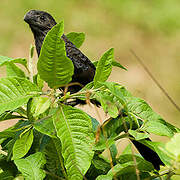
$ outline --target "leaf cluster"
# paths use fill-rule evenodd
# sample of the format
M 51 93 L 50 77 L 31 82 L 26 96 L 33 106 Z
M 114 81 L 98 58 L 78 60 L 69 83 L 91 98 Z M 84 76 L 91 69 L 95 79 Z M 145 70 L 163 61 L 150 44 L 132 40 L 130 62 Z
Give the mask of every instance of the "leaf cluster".
M 69 179 L 73 180 L 88 179 L 106 180 L 115 179 L 153 179 L 168 178 L 179 173 L 180 167 L 179 159 L 180 155 L 178 144 L 180 138 L 178 133 L 180 129 L 166 122 L 161 116 L 154 112 L 150 106 L 143 100 L 132 95 L 124 86 L 114 82 L 107 82 L 113 66 L 126 70 L 114 57 L 114 48 L 110 49 L 103 54 L 99 61 L 94 62 L 96 69 L 94 80 L 76 93 L 72 94 L 60 91 L 59 88 L 66 86 L 71 82 L 74 69 L 72 62 L 66 55 L 65 45 L 61 37 L 64 31 L 63 21 L 51 29 L 44 40 L 37 66 L 38 73 L 31 78 L 32 73 L 30 68 L 33 64 L 28 64 L 26 59 L 20 58 L 16 59 L 0 56 L 0 66 L 6 66 L 7 71 L 6 76 L 0 79 L 0 121 L 7 121 L 13 119 L 19 119 L 16 124 L 0 133 L 0 143 L 2 148 L 0 152 L 0 179 L 13 179 L 22 177 L 28 180 L 38 180 L 45 179 L 49 180 L 60 179 Z M 72 106 L 70 102 L 76 99 L 84 100 L 89 104 L 91 99 L 98 101 L 101 105 L 108 118 L 100 122 L 80 109 Z M 132 142 L 137 142 L 155 151 L 166 166 L 159 173 L 154 166 L 150 162 L 145 160 L 140 154 L 136 154 L 132 148 Z M 72 33 L 67 34 L 68 39 L 72 41 L 76 47 L 80 48 L 86 36 L 82 33 Z M 166 136 L 173 139 L 167 144 L 149 141 L 150 133 L 161 136 Z M 118 153 L 120 148 L 117 148 L 117 141 L 120 145 L 123 138 L 129 139 L 129 144 L 122 153 Z M 25 67 L 26 72 L 17 66 L 18 63 Z M 43 88 L 45 83 L 48 83 L 48 91 Z M 30 51 L 30 59 L 33 55 L 33 48 Z M 104 152 L 108 152 L 108 156 L 104 156 Z M 166 167 L 166 173 L 163 171 Z

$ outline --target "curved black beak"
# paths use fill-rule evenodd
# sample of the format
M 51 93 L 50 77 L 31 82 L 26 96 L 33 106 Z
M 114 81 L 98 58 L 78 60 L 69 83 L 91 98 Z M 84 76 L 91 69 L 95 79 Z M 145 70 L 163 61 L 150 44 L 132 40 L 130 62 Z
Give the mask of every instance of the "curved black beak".
M 34 16 L 33 17 L 35 10 L 31 10 L 27 12 L 24 17 L 24 21 L 28 23 L 28 25 L 31 21 L 32 23 L 32 20 Z

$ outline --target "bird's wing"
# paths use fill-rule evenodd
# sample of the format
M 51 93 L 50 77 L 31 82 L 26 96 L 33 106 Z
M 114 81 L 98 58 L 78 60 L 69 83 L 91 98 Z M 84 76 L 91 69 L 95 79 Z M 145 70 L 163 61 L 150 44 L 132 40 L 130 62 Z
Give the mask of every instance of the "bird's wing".
M 71 59 L 73 63 L 75 68 L 73 69 L 75 70 L 74 75 L 74 80 L 72 81 L 82 82 L 82 84 L 86 84 L 91 81 L 92 81 L 95 73 L 96 68 L 95 67 L 91 61 L 70 41 L 68 39 L 64 34 L 62 37 L 63 41 L 64 40 L 66 47 L 66 49 L 67 57 Z

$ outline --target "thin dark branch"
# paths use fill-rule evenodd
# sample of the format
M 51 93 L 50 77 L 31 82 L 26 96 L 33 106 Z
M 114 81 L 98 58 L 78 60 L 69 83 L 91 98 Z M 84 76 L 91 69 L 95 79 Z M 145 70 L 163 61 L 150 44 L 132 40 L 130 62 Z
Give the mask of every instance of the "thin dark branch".
M 141 65 L 151 78 L 154 82 L 160 89 L 169 100 L 178 111 L 180 112 L 180 108 L 176 103 L 169 95 L 167 92 L 157 80 L 152 74 L 147 67 L 143 62 L 136 54 L 131 48 L 130 51 L 138 61 Z

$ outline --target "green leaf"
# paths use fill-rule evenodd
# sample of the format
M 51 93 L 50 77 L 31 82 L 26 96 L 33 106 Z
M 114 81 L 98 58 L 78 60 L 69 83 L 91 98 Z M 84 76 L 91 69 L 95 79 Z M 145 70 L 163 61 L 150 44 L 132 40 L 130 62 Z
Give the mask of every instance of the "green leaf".
M 174 156 L 176 160 L 180 160 L 180 133 L 178 133 L 174 135 L 172 139 L 171 137 L 171 139 L 167 144 L 166 142 L 166 146 L 165 146 L 168 151 Z
M 127 112 L 131 115 L 133 114 L 135 117 L 140 119 L 144 120 L 144 124 L 141 129 L 142 131 L 146 131 L 150 133 L 153 133 L 158 135 L 171 137 L 175 134 L 174 133 L 178 132 L 178 129 L 174 127 L 174 126 L 170 124 L 165 122 L 161 117 L 161 116 L 154 112 L 150 106 L 143 100 L 139 98 L 135 97 L 134 97 L 123 87 L 116 83 L 110 82 L 104 82 L 99 84 L 106 86 L 109 89 L 112 94 L 119 98 L 119 100 L 124 107 L 126 111 Z
M 29 55 L 30 53 L 30 58 L 32 59 L 34 55 L 34 45 L 33 47 L 31 43 L 30 47 L 30 51 Z
M 134 130 L 129 129 L 128 132 L 130 135 L 131 135 L 137 140 L 145 139 L 149 137 L 149 134 L 146 134 L 142 132 L 138 132 Z
M 126 154 L 131 154 L 132 152 L 131 148 L 131 144 L 128 144 L 125 148 L 121 154 L 123 155 Z
M 123 164 L 131 161 L 134 162 L 134 157 L 136 160 L 137 169 L 140 171 L 149 171 L 149 172 L 153 170 L 154 169 L 153 165 L 149 162 L 145 160 L 141 156 L 137 155 L 127 154 L 122 154 L 124 155 L 120 155 L 117 159 L 117 162 L 121 164 Z
M 44 152 L 46 157 L 47 162 L 46 163 L 46 167 L 48 171 L 58 176 L 63 177 L 62 172 L 62 164 L 61 162 L 63 158 L 60 156 L 62 156 L 61 153 L 61 144 L 60 139 L 56 138 L 57 139 L 53 139 L 51 138 L 49 142 L 45 147 L 45 148 Z
M 59 111 L 58 109 L 54 117 L 54 123 L 57 133 L 57 134 L 61 141 L 62 145 L 62 154 L 64 159 L 64 163 L 66 168 L 69 179 L 75 180 L 82 179 L 83 179 L 83 176 L 86 172 L 90 166 L 93 155 L 94 154 L 92 150 L 93 137 L 91 119 L 82 111 L 76 108 L 70 107 L 72 106 L 61 105 Z
M 19 139 L 17 139 L 13 147 L 13 159 L 19 159 L 25 156 L 31 147 L 31 146 L 33 142 L 33 129 L 31 129 L 27 131 L 22 133 L 23 134 L 19 136 Z
M 135 171 L 134 162 L 131 161 L 123 164 L 118 164 L 113 167 L 107 174 L 108 175 L 103 175 L 99 176 L 96 180 L 107 180 L 105 179 L 109 180 L 112 180 L 114 176 L 115 177 L 118 177 L 120 175 L 129 173 L 133 173 Z
M 99 91 L 101 92 L 97 92 L 96 91 L 95 96 L 98 101 L 100 101 L 102 107 L 105 113 L 108 113 L 109 115 L 110 116 L 114 118 L 115 118 L 119 115 L 119 111 L 115 101 L 114 100 L 114 96 L 111 96 L 113 95 L 109 93 L 104 91 Z
M 23 118 L 22 117 L 22 116 L 11 114 L 14 112 L 9 111 L 2 113 L 0 116 L 0 121 L 8 120 L 13 119 Z
M 116 162 L 116 157 L 118 152 L 117 148 L 115 144 L 112 144 L 109 149 L 110 151 L 110 152 L 112 159 L 113 164 L 117 163 Z
M 117 61 L 113 60 L 112 62 L 112 66 L 118 67 L 127 71 L 128 70 Z M 98 61 L 94 61 L 93 63 L 95 66 L 96 67 L 97 67 Z
M 126 98 L 128 110 L 134 114 L 141 119 L 147 120 L 148 121 L 158 119 L 162 118 L 159 116 L 161 115 L 159 115 L 153 111 L 151 107 L 143 100 L 139 98 L 131 96 L 132 97 L 128 96 L 130 97 L 124 97 Z
M 0 179 L 3 180 L 14 180 L 14 176 L 8 171 L 2 171 L 4 172 L 0 173 Z
M 44 86 L 44 80 L 41 79 L 39 74 L 37 74 L 33 76 L 33 83 L 35 83 L 41 90 Z
M 80 47 L 83 43 L 85 39 L 85 34 L 84 33 L 80 33 L 72 32 L 70 33 L 69 33 L 66 35 L 69 41 L 70 40 L 77 48 L 81 48 Z
M 117 117 L 118 118 L 110 118 L 103 123 L 100 134 L 103 136 L 105 135 L 107 139 L 108 138 L 114 138 L 118 135 L 123 131 L 124 131 L 124 127 L 123 122 L 121 118 Z
M 39 120 L 33 124 L 33 126 L 35 129 L 43 134 L 45 134 L 53 138 L 56 138 L 56 134 L 53 122 L 53 118 L 52 117 L 48 117 L 46 118 L 41 119 L 43 120 Z
M 15 76 L 23 78 L 25 78 L 25 73 L 17 66 L 13 63 L 12 64 L 11 62 L 6 65 L 6 70 L 7 76 Z
M 163 119 L 153 119 L 155 120 L 147 121 L 146 121 L 141 129 L 150 133 L 157 134 L 155 135 L 165 136 L 172 137 L 174 134 L 173 130 L 169 127 Z
M 126 100 L 124 96 L 124 92 L 125 88 L 122 86 L 116 83 L 112 82 L 101 82 L 103 83 L 98 83 L 100 84 L 107 88 L 112 95 L 117 98 L 118 98 L 116 101 L 118 100 L 120 102 L 115 102 L 120 104 L 122 104 L 120 105 L 124 107 L 122 108 L 126 108 Z M 130 95 L 128 94 L 127 94 L 128 96 Z
M 112 70 L 112 62 L 114 58 L 114 49 L 112 48 L 106 52 L 101 58 L 98 62 L 94 79 L 94 85 L 96 88 L 98 81 L 99 81 L 103 82 L 107 80 Z
M 113 60 L 112 62 L 112 66 L 118 67 L 127 71 L 128 70 L 117 61 Z
M 20 159 L 14 160 L 15 163 L 18 169 L 23 175 L 26 180 L 43 180 L 45 177 L 46 176 L 44 170 L 43 172 L 42 168 L 46 162 L 45 157 L 41 152 L 34 153 L 36 154 L 31 155 L 24 159 Z
M 23 105 L 32 97 L 37 95 L 39 91 L 38 87 L 34 84 L 32 83 L 28 80 L 23 78 L 15 77 L 10 77 L 6 78 L 1 78 L 0 81 L 0 114 L 1 114 L 6 111 L 11 110 L 13 110 Z
M 111 165 L 110 161 L 106 159 L 101 155 L 95 154 L 92 160 L 92 162 L 90 168 L 89 167 L 88 171 L 85 176 L 87 180 L 91 179 L 95 180 L 97 176 L 101 175 L 102 174 L 107 174 L 107 172 L 111 169 Z
M 0 138 L 3 138 L 14 137 L 16 133 L 16 131 L 12 130 L 3 130 L 5 131 L 1 131 L 0 134 Z
M 92 124 L 92 128 L 94 132 L 97 132 L 97 129 L 99 125 L 99 122 L 94 118 L 88 114 L 89 118 L 90 117 Z
M 110 162 L 108 162 L 99 155 L 95 155 L 92 161 L 92 163 L 95 167 L 97 169 L 100 171 L 100 169 L 103 173 L 103 174 L 108 172 L 110 170 L 111 166 Z
M 0 56 L 0 66 L 7 65 L 9 63 L 17 63 L 22 64 L 27 70 L 27 60 L 23 58 L 19 58 L 15 59 L 4 56 Z
M 68 83 L 72 80 L 72 76 L 74 72 L 74 67 L 72 61 L 68 58 L 66 56 L 65 44 L 63 40 L 60 37 L 62 36 L 64 27 L 63 21 L 53 27 L 48 33 L 46 36 L 42 46 L 40 55 L 37 66 L 38 72 L 41 78 L 42 79 L 48 83 L 49 87 L 53 88 L 58 87 L 59 87 Z
M 0 154 L 0 166 L 1 170 L 5 171 L 3 172 L 8 172 L 9 175 L 15 175 L 19 172 L 18 171 L 14 163 L 12 162 L 14 161 L 7 161 L 7 157 L 4 155 Z M 2 175 L 1 177 L 2 173 L 1 172 L 0 177 L 1 180 L 2 180 Z
M 40 89 L 42 89 L 44 86 L 44 81 L 41 79 L 39 73 L 37 76 L 37 84 Z
M 97 67 L 98 61 L 94 61 L 91 63 L 93 63 L 95 67 Z
M 119 179 L 130 179 L 134 180 L 137 179 L 136 173 L 135 170 L 135 165 L 133 160 L 132 155 L 123 155 L 125 159 L 126 156 L 128 158 L 123 162 L 114 166 L 107 174 L 108 175 L 101 175 L 95 180 L 105 180 Z M 152 171 L 153 169 L 152 165 L 148 162 L 137 156 L 135 156 L 135 157 L 137 161 L 137 168 L 139 171 L 139 173 L 140 179 L 144 179 L 148 177 L 150 177 L 149 173 L 146 173 L 146 171 Z
M 34 119 L 38 119 L 39 116 L 49 109 L 49 108 L 51 104 L 51 102 L 49 98 L 48 97 L 44 97 L 38 96 L 40 97 L 34 97 L 31 101 L 29 105 L 30 107 L 28 109 L 29 116 L 33 117 Z
M 106 148 L 110 148 L 115 142 L 114 143 L 114 139 L 110 138 L 108 139 L 102 139 L 95 144 L 93 146 L 93 150 L 101 150 L 99 151 L 106 149 Z

